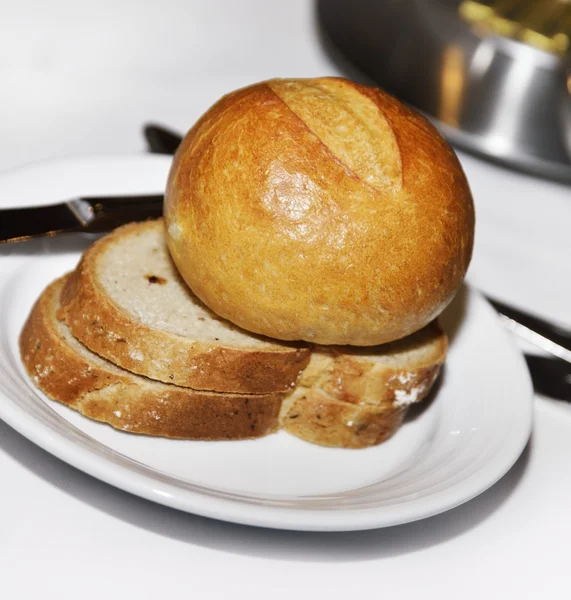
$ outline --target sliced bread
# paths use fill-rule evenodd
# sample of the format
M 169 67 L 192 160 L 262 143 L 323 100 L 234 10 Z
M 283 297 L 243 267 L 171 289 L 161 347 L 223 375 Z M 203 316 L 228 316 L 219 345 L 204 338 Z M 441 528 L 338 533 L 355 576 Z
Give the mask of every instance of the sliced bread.
M 75 339 L 66 324 L 56 317 L 62 289 L 66 283 L 66 277 L 51 284 L 43 293 L 32 310 L 20 335 L 20 349 L 23 362 L 34 383 L 50 397 L 71 407 L 90 418 L 107 423 L 118 429 L 129 432 L 174 438 L 195 439 L 241 439 L 259 437 L 275 431 L 278 427 L 278 417 L 284 393 L 258 394 L 239 394 L 199 391 L 151 380 L 122 369 L 92 352 Z
M 439 373 L 446 351 L 446 337 L 435 324 L 401 341 L 375 348 L 368 354 L 361 354 L 358 349 L 320 347 L 314 352 L 297 388 L 290 393 L 256 394 L 240 394 L 199 391 L 151 380 L 120 368 L 89 350 L 74 337 L 65 323 L 57 318 L 60 296 L 69 276 L 53 283 L 44 292 L 34 307 L 21 333 L 20 345 L 23 362 L 34 383 L 51 398 L 74 408 L 86 416 L 109 424 L 123 431 L 176 438 L 195 439 L 242 439 L 261 436 L 276 431 L 278 427 L 306 441 L 327 446 L 361 448 L 378 444 L 389 438 L 400 426 L 410 405 L 425 398 Z
M 361 349 L 346 347 L 319 347 L 315 349 L 309 364 L 301 375 L 298 388 L 283 402 L 280 420 L 283 429 L 307 441 L 327 446 L 361 448 L 381 443 L 393 435 L 400 426 L 410 406 L 426 398 L 440 371 L 447 353 L 447 338 L 435 322 L 422 330 L 399 341 L 376 347 Z
M 74 336 L 94 352 L 127 370 L 156 380 L 196 389 L 224 392 L 262 394 L 293 389 L 299 374 L 309 361 L 310 349 L 306 346 L 282 343 L 248 333 L 221 319 L 200 302 L 181 279 L 167 250 L 162 219 L 154 221 L 130 224 L 116 230 L 96 243 L 86 251 L 77 269 L 68 280 L 62 294 L 62 307 L 59 314 L 66 322 Z

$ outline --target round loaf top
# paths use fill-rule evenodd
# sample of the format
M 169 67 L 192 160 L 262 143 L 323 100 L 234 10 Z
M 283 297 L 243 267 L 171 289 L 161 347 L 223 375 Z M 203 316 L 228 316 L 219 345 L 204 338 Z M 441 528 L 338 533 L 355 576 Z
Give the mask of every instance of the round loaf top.
M 339 78 L 270 80 L 230 93 L 209 109 L 186 135 L 171 166 L 165 197 L 165 219 L 169 249 L 180 272 L 194 293 L 215 312 L 245 329 L 274 338 L 332 344 L 374 345 L 399 339 L 425 326 L 445 308 L 460 287 L 471 257 L 474 231 L 474 208 L 468 184 L 455 153 L 427 120 L 380 90 Z

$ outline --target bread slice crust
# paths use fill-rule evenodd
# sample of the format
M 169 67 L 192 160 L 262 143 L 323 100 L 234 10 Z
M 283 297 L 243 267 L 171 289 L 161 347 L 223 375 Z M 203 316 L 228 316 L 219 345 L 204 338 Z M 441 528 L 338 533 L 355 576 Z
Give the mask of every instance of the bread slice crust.
M 111 299 L 98 279 L 98 266 L 108 249 L 126 236 L 133 236 L 133 252 L 137 252 L 136 235 L 150 228 L 163 230 L 163 221 L 159 220 L 142 223 L 133 223 L 119 228 L 97 242 L 85 252 L 76 270 L 67 281 L 62 294 L 62 305 L 59 315 L 68 325 L 74 336 L 94 352 L 127 370 L 156 380 L 196 389 L 223 392 L 261 394 L 289 390 L 294 387 L 299 374 L 308 363 L 311 351 L 307 345 L 283 344 L 269 340 L 261 346 L 258 339 L 251 346 L 225 345 L 223 341 L 215 342 L 201 341 L 150 326 Z
M 446 334 L 442 331 L 437 322 L 434 321 L 423 329 L 398 341 L 374 347 L 361 348 L 344 346 L 315 346 L 309 363 L 299 379 L 299 385 L 322 390 L 338 400 L 358 405 L 369 405 L 378 406 L 396 404 L 407 404 L 419 401 L 426 396 L 438 374 L 447 354 L 448 342 Z
M 159 382 L 131 373 L 112 364 L 73 341 L 71 334 L 56 316 L 61 292 L 69 277 L 64 277 L 49 285 L 34 306 L 23 328 L 20 338 L 20 351 L 25 368 L 35 384 L 52 399 L 61 402 L 88 417 L 108 424 L 121 431 L 172 438 L 211 440 L 232 440 L 261 437 L 277 430 L 279 413 L 284 394 L 279 392 L 264 395 L 221 393 L 195 390 Z
M 283 402 L 280 419 L 281 427 L 289 433 L 311 443 L 327 446 L 350 448 L 362 448 L 377 445 L 389 439 L 400 427 L 410 407 L 424 400 L 429 394 L 441 371 L 449 345 L 446 335 L 434 321 L 422 330 L 399 341 L 373 348 L 360 349 L 344 347 L 317 347 L 300 378 L 298 388 Z
M 387 440 L 400 428 L 409 407 L 386 405 L 379 406 L 369 405 L 361 406 L 338 400 L 320 388 L 306 388 L 300 385 L 284 403 L 281 420 L 281 428 L 291 434 L 308 442 L 324 446 L 359 449 L 377 445 Z

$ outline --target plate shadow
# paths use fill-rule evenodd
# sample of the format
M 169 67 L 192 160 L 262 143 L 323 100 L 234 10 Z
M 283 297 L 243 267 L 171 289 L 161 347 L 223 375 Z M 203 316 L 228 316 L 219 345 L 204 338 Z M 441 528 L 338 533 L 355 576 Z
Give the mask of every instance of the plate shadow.
M 6 453 L 27 470 L 57 489 L 96 510 L 149 532 L 193 545 L 246 556 L 308 562 L 316 561 L 343 562 L 376 560 L 405 554 L 437 545 L 466 532 L 484 521 L 506 502 L 517 487 L 526 470 L 533 447 L 532 439 L 517 462 L 503 478 L 488 490 L 469 502 L 447 512 L 415 523 L 368 531 L 337 533 L 316 533 L 274 530 L 234 524 L 197 516 L 159 505 L 122 491 L 98 480 L 72 467 L 41 449 L 0 420 L 0 450 Z

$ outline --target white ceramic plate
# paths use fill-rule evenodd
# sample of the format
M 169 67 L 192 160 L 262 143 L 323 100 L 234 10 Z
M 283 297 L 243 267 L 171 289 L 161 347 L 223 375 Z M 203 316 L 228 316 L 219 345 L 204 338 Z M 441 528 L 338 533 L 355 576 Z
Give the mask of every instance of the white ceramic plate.
M 529 437 L 532 420 L 532 390 L 524 361 L 500 326 L 494 312 L 477 293 L 465 289 L 444 316 L 444 325 L 451 335 L 450 352 L 442 382 L 432 401 L 413 414 L 391 440 L 377 447 L 364 450 L 329 449 L 311 445 L 282 432 L 260 440 L 232 442 L 172 441 L 122 433 L 87 419 L 45 397 L 35 389 L 23 371 L 18 352 L 18 334 L 30 308 L 46 284 L 74 266 L 89 241 L 84 235 L 40 240 L 0 248 L 0 417 L 29 439 L 66 462 L 113 485 L 156 502 L 201 515 L 258 526 L 306 530 L 354 530 L 388 526 L 424 518 L 457 506 L 485 490 L 506 473 L 521 453 Z M 0 177 L 1 207 L 54 202 L 81 194 L 157 192 L 163 190 L 170 159 L 154 155 L 85 158 L 57 161 L 10 172 Z

